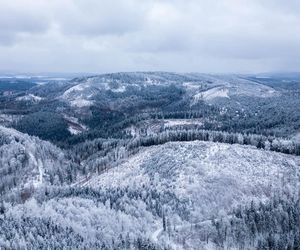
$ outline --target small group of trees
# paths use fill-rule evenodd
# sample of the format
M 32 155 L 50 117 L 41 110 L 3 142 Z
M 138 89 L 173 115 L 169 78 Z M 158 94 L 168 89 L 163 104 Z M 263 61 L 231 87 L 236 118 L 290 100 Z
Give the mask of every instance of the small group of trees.
M 268 150 L 280 152 L 288 154 L 300 155 L 300 143 L 275 137 L 251 134 L 232 133 L 219 131 L 214 131 L 199 129 L 201 130 L 186 129 L 182 129 L 178 130 L 174 129 L 175 130 L 169 130 L 156 134 L 148 136 L 136 138 L 128 143 L 127 148 L 131 149 L 136 148 L 140 146 L 147 146 L 163 144 L 170 141 L 192 141 L 196 140 L 217 142 L 224 143 L 246 145 L 251 145 L 260 148 Z
M 255 204 L 253 202 L 248 207 L 236 209 L 229 219 L 222 219 L 216 220 L 212 223 L 214 235 L 212 241 L 221 247 L 227 248 L 250 249 L 276 249 L 274 250 L 286 249 L 290 250 L 295 249 L 300 249 L 300 202 L 298 197 L 286 197 L 278 195 L 269 201 L 270 202 Z

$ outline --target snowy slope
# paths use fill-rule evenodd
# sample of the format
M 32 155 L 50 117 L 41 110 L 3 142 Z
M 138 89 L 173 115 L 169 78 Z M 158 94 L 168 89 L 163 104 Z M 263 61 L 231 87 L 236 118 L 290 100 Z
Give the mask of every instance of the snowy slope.
M 196 104 L 199 100 L 203 100 L 208 102 L 212 101 L 217 98 L 228 98 L 238 96 L 258 97 L 263 98 L 274 97 L 281 94 L 271 87 L 252 81 L 244 79 L 238 76 L 218 75 L 213 76 L 211 75 L 207 76 L 207 74 L 204 79 L 209 82 L 206 89 L 202 91 L 201 90 L 193 96 L 193 100 L 192 104 Z
M 71 134 L 76 135 L 82 133 L 82 132 L 87 130 L 88 129 L 85 125 L 81 124 L 78 120 L 78 118 L 65 115 L 64 114 L 64 119 L 67 121 L 68 125 L 68 129 Z
M 150 230 L 151 228 L 146 219 L 153 220 L 153 216 L 148 211 L 142 210 L 138 211 L 144 215 L 137 217 L 128 213 L 127 214 L 121 211 L 117 211 L 104 204 L 95 202 L 92 200 L 75 197 L 73 198 L 66 198 L 49 200 L 41 205 L 37 203 L 34 199 L 30 200 L 23 205 L 16 206 L 10 209 L 7 213 L 8 217 L 13 217 L 17 219 L 24 217 L 50 218 L 55 224 L 70 228 L 83 237 L 87 246 L 89 241 L 98 241 L 103 242 L 107 245 L 111 244 L 112 241 L 117 241 L 117 237 L 125 232 L 131 236 L 141 234 L 146 229 Z M 132 210 L 138 210 L 139 208 L 137 203 L 136 206 L 131 207 Z M 95 250 L 100 248 L 91 248 Z
M 197 225 L 209 220 L 214 216 L 223 216 L 239 205 L 247 204 L 251 201 L 266 201 L 275 193 L 281 190 L 282 186 L 288 186 L 293 189 L 299 187 L 300 165 L 300 157 L 292 156 L 274 152 L 259 150 L 250 146 L 234 145 L 195 141 L 193 142 L 173 142 L 162 145 L 149 147 L 142 150 L 123 164 L 89 180 L 84 186 L 107 189 L 142 190 L 146 193 L 152 191 L 163 194 L 169 194 L 164 206 L 170 220 L 177 229 L 189 228 L 191 223 Z M 151 238 L 154 242 L 167 241 L 172 246 L 172 241 L 163 235 L 162 226 L 158 224 L 157 229 L 152 232 Z M 184 249 L 178 245 L 178 249 Z
M 207 204 L 209 208 L 205 213 L 208 213 L 212 206 L 219 207 L 220 205 L 228 207 L 234 203 L 250 199 L 251 196 L 256 197 L 266 197 L 271 187 L 276 187 L 288 178 L 292 181 L 295 176 L 296 179 L 300 169 L 300 159 L 299 157 L 261 150 L 248 146 L 234 145 L 195 141 L 196 142 L 171 142 L 164 145 L 154 146 L 144 149 L 139 153 L 118 167 L 112 169 L 105 173 L 90 180 L 88 186 L 114 188 L 131 186 L 142 187 L 143 185 L 152 186 L 158 189 L 170 189 L 180 198 L 189 197 L 196 201 L 200 198 L 216 204 Z
M 95 104 L 95 100 L 98 94 L 106 91 L 110 91 L 116 93 L 121 93 L 131 91 L 134 89 L 138 92 L 143 87 L 151 86 L 154 88 L 164 86 L 169 86 L 174 85 L 185 90 L 187 96 L 191 101 L 191 105 L 196 104 L 199 100 L 211 101 L 217 98 L 229 98 L 233 96 L 242 96 L 259 97 L 263 98 L 277 96 L 279 93 L 272 88 L 268 86 L 244 79 L 238 76 L 218 75 L 192 74 L 180 74 L 164 72 L 130 72 L 128 73 L 121 73 L 107 74 L 76 79 L 72 81 L 71 87 L 64 91 L 60 97 L 60 99 L 65 101 L 75 108 L 88 107 Z
M 223 144 L 196 141 L 194 142 L 174 142 L 163 145 L 150 147 L 143 150 L 118 167 L 91 179 L 86 185 L 93 187 L 114 188 L 125 188 L 129 187 L 138 189 L 143 188 L 155 189 L 162 192 L 173 192 L 179 200 L 184 201 L 188 200 L 192 206 L 189 209 L 194 213 L 196 220 L 202 220 L 211 216 L 218 214 L 221 210 L 228 211 L 234 206 L 248 201 L 252 199 L 265 199 L 280 186 L 288 183 L 291 185 L 298 185 L 300 170 L 300 158 L 293 156 L 267 151 L 257 149 L 247 146 Z
M 58 173 L 57 168 L 62 172 L 64 171 L 63 165 L 67 165 L 67 162 L 62 151 L 50 143 L 17 131 L 13 129 L 0 126 L 0 168 L 2 180 L 1 185 L 1 191 L 5 192 L 17 187 L 18 188 L 30 187 L 31 186 L 36 187 L 41 186 L 44 182 L 49 183 L 51 178 L 54 178 Z
M 94 99 L 96 95 L 100 92 L 107 91 L 109 90 L 113 92 L 120 93 L 126 91 L 126 84 L 108 79 L 104 77 L 90 77 L 88 78 L 82 79 L 78 82 L 75 81 L 75 85 L 68 89 L 62 94 L 61 99 L 69 102 L 71 106 L 78 107 L 78 108 L 90 106 L 94 104 Z
M 138 90 L 143 86 L 167 85 L 171 83 L 166 81 L 164 76 L 158 73 L 150 74 L 152 73 L 116 73 L 114 74 L 107 74 L 82 78 L 74 79 L 72 82 L 72 86 L 63 93 L 60 97 L 63 100 L 69 103 L 71 106 L 79 108 L 82 107 L 87 107 L 93 105 L 97 94 L 102 93 L 106 91 L 110 91 L 114 93 L 121 93 L 126 92 L 128 87 Z M 172 83 L 177 82 L 173 80 Z
M 42 221 L 49 220 L 59 227 L 69 228 L 81 237 L 85 245 L 101 241 L 104 245 L 119 244 L 125 238 L 131 241 L 140 237 L 148 239 L 154 244 L 162 246 L 168 246 L 172 249 L 218 249 L 213 243 L 200 240 L 195 231 L 190 229 L 197 226 L 210 227 L 212 216 L 228 216 L 233 207 L 253 201 L 265 201 L 284 186 L 294 189 L 299 188 L 300 162 L 299 157 L 261 150 L 248 146 L 223 144 L 195 141 L 193 142 L 172 142 L 161 145 L 144 148 L 117 167 L 108 170 L 100 175 L 92 175 L 91 178 L 73 185 L 71 190 L 67 189 L 60 189 L 52 191 L 55 195 L 40 202 L 31 199 L 24 203 L 16 206 L 7 207 L 6 217 L 19 221 L 24 217 L 29 218 L 38 218 Z M 167 227 L 172 233 L 170 238 L 164 228 L 163 218 L 165 218 Z M 184 234 L 187 238 L 188 246 L 181 239 Z M 197 240 L 195 244 L 193 238 L 189 239 L 192 233 Z M 161 249 L 151 247 L 145 249 Z M 127 249 L 123 246 L 118 249 Z M 96 246 L 89 249 L 97 249 Z
M 24 96 L 18 97 L 15 99 L 18 101 L 25 101 L 32 102 L 36 102 L 36 103 L 41 101 L 42 100 L 44 99 L 42 97 L 31 94 L 29 94 Z
M 228 94 L 229 90 L 227 88 L 221 87 L 216 87 L 205 91 L 198 93 L 197 94 L 193 96 L 194 100 L 194 103 L 196 103 L 200 100 L 204 100 L 207 101 L 212 100 L 216 98 L 229 98 Z

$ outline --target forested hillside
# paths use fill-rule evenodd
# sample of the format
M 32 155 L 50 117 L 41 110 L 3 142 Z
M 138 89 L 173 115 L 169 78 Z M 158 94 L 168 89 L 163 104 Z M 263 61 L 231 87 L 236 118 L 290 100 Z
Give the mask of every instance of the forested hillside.
M 71 80 L 50 80 L 33 78 L 6 80 L 0 92 L 0 249 L 86 249 L 127 250 L 270 249 L 299 249 L 300 187 L 300 97 L 299 80 L 296 76 L 276 75 L 266 78 L 253 75 L 217 75 L 190 73 L 184 74 L 161 72 L 133 72 L 106 74 L 75 78 Z
M 139 131 L 145 129 L 149 130 L 153 127 L 162 131 L 169 119 L 184 119 L 186 124 L 193 124 L 204 129 L 241 133 L 259 134 L 290 138 L 294 137 L 299 131 L 300 126 L 299 122 L 300 118 L 299 109 L 300 92 L 297 84 L 298 78 L 288 81 L 281 77 L 275 77 L 266 79 L 240 75 L 179 74 L 163 72 L 143 72 L 139 73 L 118 73 L 87 77 L 77 78 L 70 81 L 53 81 L 35 86 L 21 92 L 17 88 L 0 96 L 0 106 L 3 117 L 15 116 L 8 124 L 24 132 L 49 140 L 60 146 L 65 147 L 81 142 L 98 138 L 125 138 L 132 135 L 127 132 L 132 128 Z

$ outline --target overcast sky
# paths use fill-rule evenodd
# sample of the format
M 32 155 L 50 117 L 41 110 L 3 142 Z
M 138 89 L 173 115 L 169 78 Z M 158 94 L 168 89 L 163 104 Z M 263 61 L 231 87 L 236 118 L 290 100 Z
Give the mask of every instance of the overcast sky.
M 0 0 L 0 71 L 9 70 L 21 72 L 106 72 L 151 70 L 190 72 L 241 72 L 245 73 L 275 71 L 300 71 L 300 0 L 295 0 Z

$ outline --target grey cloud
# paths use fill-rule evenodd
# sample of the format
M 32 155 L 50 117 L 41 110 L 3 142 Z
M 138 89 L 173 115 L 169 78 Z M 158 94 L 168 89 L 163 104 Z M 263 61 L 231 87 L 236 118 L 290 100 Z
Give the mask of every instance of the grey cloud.
M 45 15 L 35 10 L 29 8 L 23 3 L 23 5 L 14 4 L 13 2 L 0 0 L 0 32 L 1 30 L 0 39 L 0 45 L 10 45 L 17 41 L 19 34 L 26 33 L 30 34 L 41 33 L 46 32 L 50 26 L 50 22 Z
M 146 4 L 143 4 L 143 1 L 119 0 L 113 1 L 105 0 L 101 1 L 93 0 L 88 1 L 76 0 L 60 13 L 56 16 L 62 31 L 67 34 L 87 36 L 97 36 L 113 34 L 116 35 L 120 35 L 137 30 L 143 26 L 143 20 L 146 10 Z
M 299 62 L 300 52 L 300 6 L 299 1 L 259 0 L 134 0 L 26 0 L 26 5 L 24 0 L 7 1 L 0 0 L 0 45 L 6 45 L 0 47 L 0 68 L 4 67 L 13 69 L 18 67 L 24 70 L 57 71 L 124 71 L 129 70 L 212 71 L 217 72 L 246 70 L 253 71 L 280 70 L 300 70 Z
M 14 32 L 41 32 L 47 30 L 49 26 L 49 23 L 45 20 L 43 16 L 39 16 L 35 14 L 30 13 L 16 12 L 6 12 L 2 10 L 1 9 L 0 18 L 0 27 L 1 31 Z
M 266 8 L 271 8 L 275 9 L 279 12 L 285 12 L 291 14 L 299 15 L 300 7 L 300 1 L 298 0 L 291 0 L 287 1 L 283 0 L 266 0 L 260 2 L 261 5 Z

